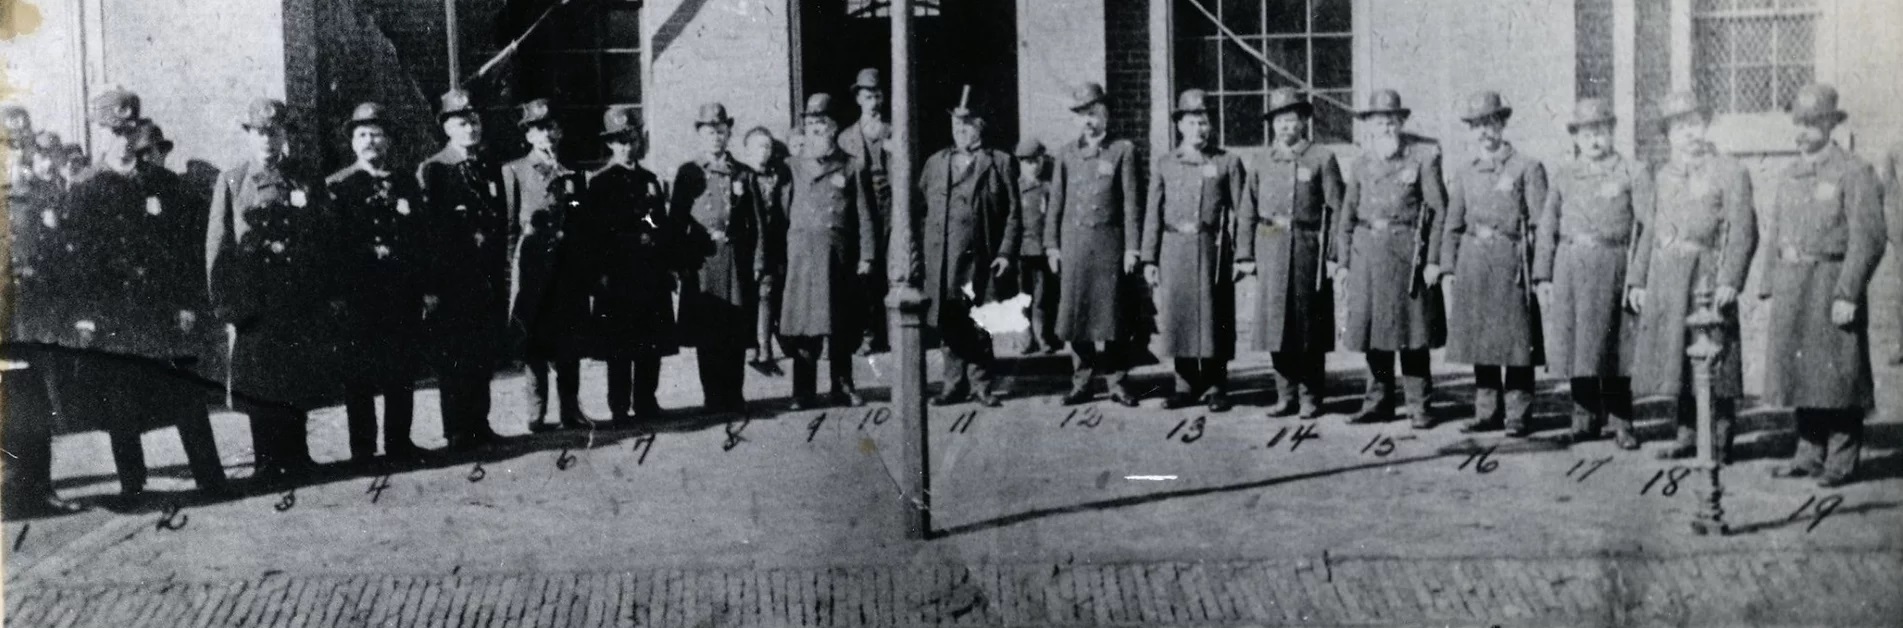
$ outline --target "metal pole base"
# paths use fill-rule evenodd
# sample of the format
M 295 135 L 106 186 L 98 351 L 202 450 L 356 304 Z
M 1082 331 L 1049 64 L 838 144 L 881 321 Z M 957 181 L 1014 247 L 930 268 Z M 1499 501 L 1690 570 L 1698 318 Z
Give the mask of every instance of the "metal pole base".
M 1709 535 L 1728 536 L 1732 531 L 1724 521 L 1724 510 L 1721 503 L 1723 492 L 1721 477 L 1722 466 L 1714 463 L 1707 467 L 1708 488 L 1702 492 L 1701 507 L 1691 525 L 1694 533 L 1702 536 Z

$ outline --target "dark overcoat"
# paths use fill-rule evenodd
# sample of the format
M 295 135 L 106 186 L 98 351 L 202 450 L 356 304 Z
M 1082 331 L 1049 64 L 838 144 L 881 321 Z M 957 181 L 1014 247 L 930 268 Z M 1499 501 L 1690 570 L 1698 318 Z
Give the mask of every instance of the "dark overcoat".
M 1243 203 L 1239 206 L 1236 234 L 1238 261 L 1253 261 L 1257 267 L 1257 299 L 1246 306 L 1254 309 L 1254 351 L 1326 353 L 1334 348 L 1335 339 L 1333 282 L 1322 276 L 1328 253 L 1322 250 L 1322 235 L 1329 227 L 1329 218 L 1339 213 L 1344 190 L 1340 166 L 1331 150 L 1304 141 L 1289 149 L 1275 145 L 1257 157 L 1249 173 Z
M 1228 359 L 1234 355 L 1235 325 L 1232 235 L 1236 207 L 1244 196 L 1247 178 L 1239 157 L 1215 147 L 1197 151 L 1178 150 L 1157 157 L 1151 171 L 1147 211 L 1142 224 L 1141 257 L 1146 264 L 1157 264 L 1159 280 L 1155 288 L 1159 355 L 1166 357 Z
M 1652 227 L 1642 234 L 1630 273 L 1632 283 L 1646 286 L 1646 295 L 1639 319 L 1632 368 L 1634 394 L 1641 397 L 1690 394 L 1690 372 L 1685 350 L 1693 339 L 1685 320 L 1693 311 L 1695 290 L 1727 286 L 1743 289 L 1759 236 L 1749 173 L 1738 161 L 1709 153 L 1692 160 L 1672 160 L 1656 170 L 1657 198 Z M 1741 346 L 1736 304 L 1721 311 L 1725 321 L 1718 332 L 1724 347 L 1712 371 L 1713 395 L 1726 399 L 1743 396 Z
M 1095 146 L 1081 138 L 1060 147 L 1053 165 L 1050 200 L 1044 223 L 1044 248 L 1061 252 L 1059 302 L 1056 323 L 1057 337 L 1070 342 L 1127 341 L 1138 328 L 1129 311 L 1139 297 L 1121 266 L 1125 254 L 1138 252 L 1143 220 L 1137 188 L 1137 156 L 1134 144 L 1127 140 L 1105 138 Z
M 1833 143 L 1815 156 L 1800 157 L 1778 174 L 1768 248 L 1760 257 L 1769 269 L 1764 284 L 1772 301 L 1766 348 L 1764 402 L 1773 406 L 1807 408 L 1873 408 L 1874 388 L 1869 346 L 1868 284 L 1887 247 L 1881 193 L 1873 167 Z M 1857 305 L 1858 319 L 1843 327 L 1832 323 L 1829 311 L 1837 300 Z
M 439 297 L 438 305 L 424 323 L 433 349 L 429 351 L 430 362 L 440 370 L 469 372 L 494 370 L 507 354 L 510 286 L 510 243 L 515 239 L 515 224 L 505 200 L 500 166 L 492 160 L 454 146 L 446 146 L 419 166 L 418 176 L 433 232 L 431 251 L 431 281 Z
M 1536 366 L 1544 362 L 1538 299 L 1533 296 L 1533 254 L 1535 223 L 1547 197 L 1547 179 L 1543 165 L 1506 145 L 1494 156 L 1481 155 L 1458 170 L 1450 184 L 1450 201 L 1440 245 L 1440 265 L 1455 277 L 1449 292 L 1449 339 L 1446 360 L 1457 363 L 1511 366 Z
M 788 160 L 790 183 L 781 193 L 787 214 L 786 257 L 786 278 L 779 316 L 779 329 L 782 336 L 834 336 L 849 338 L 859 333 L 866 321 L 857 320 L 854 289 L 858 264 L 873 264 L 878 232 L 869 208 L 872 191 L 870 178 L 861 163 L 841 151 L 833 150 L 821 156 L 799 156 Z
M 534 152 L 502 166 L 503 190 L 515 234 L 511 251 L 510 318 L 527 355 L 542 357 L 574 356 L 579 352 L 581 329 L 589 323 L 589 298 L 595 284 L 584 278 L 568 226 L 569 214 L 585 195 L 586 176 L 545 155 Z
M 1339 324 L 1341 348 L 1354 351 L 1422 350 L 1441 347 L 1447 332 L 1440 287 L 1428 287 L 1415 297 L 1408 291 L 1414 278 L 1409 271 L 1420 236 L 1416 227 L 1425 226 L 1427 260 L 1436 259 L 1447 197 L 1441 176 L 1440 150 L 1434 144 L 1408 136 L 1395 156 L 1376 156 L 1365 150 L 1355 161 L 1347 181 L 1342 212 L 1335 222 L 1334 240 L 1348 245 L 1332 248 L 1337 263 L 1348 269 L 1344 289 L 1347 294 Z
M 1646 165 L 1614 155 L 1599 161 L 1576 159 L 1555 166 L 1537 232 L 1534 281 L 1552 283 L 1552 296 L 1543 309 L 1548 370 L 1561 378 L 1627 376 L 1637 325 L 1629 317 L 1623 299 L 1629 288 L 1639 285 L 1627 271 L 1636 235 L 1651 224 L 1656 194 Z
M 752 171 L 726 157 L 719 160 L 704 157 L 681 165 L 674 178 L 669 211 L 672 222 L 683 229 L 682 249 L 693 272 L 686 273 L 681 288 L 680 320 L 684 341 L 688 346 L 744 348 L 755 347 L 760 279 L 770 279 L 762 246 L 765 205 Z
M 430 258 L 430 227 L 426 221 L 422 194 L 413 177 L 389 171 L 375 172 L 355 164 L 330 175 L 325 183 L 332 218 L 333 272 L 342 277 L 336 292 L 345 305 L 339 322 L 338 351 L 340 358 L 340 379 L 380 383 L 412 383 L 419 374 L 423 336 L 422 324 Z
M 934 329 L 956 323 L 949 319 L 968 319 L 970 306 L 1000 297 L 1000 287 L 989 266 L 994 259 L 1008 259 L 1017 255 L 1021 230 L 1016 161 L 1008 153 L 988 148 L 963 153 L 970 160 L 964 169 L 957 168 L 959 150 L 945 148 L 927 159 L 920 177 L 920 191 L 925 210 L 915 231 L 924 271 L 923 292 L 931 301 L 925 319 Z M 968 297 L 962 289 L 971 284 L 973 295 Z
M 599 277 L 600 290 L 596 299 L 592 357 L 610 360 L 676 354 L 679 348 L 673 298 L 677 273 L 685 269 L 680 248 L 681 230 L 668 219 L 666 190 L 657 175 L 643 168 L 610 164 L 590 174 L 584 211 L 573 218 L 590 276 Z
M 223 172 L 214 191 L 205 242 L 211 301 L 225 322 L 236 325 L 237 337 L 230 364 L 233 390 L 253 403 L 308 408 L 324 401 L 333 390 L 336 311 L 332 308 L 338 282 L 328 227 L 331 221 L 321 183 L 296 164 L 280 160 L 273 163 L 247 161 Z

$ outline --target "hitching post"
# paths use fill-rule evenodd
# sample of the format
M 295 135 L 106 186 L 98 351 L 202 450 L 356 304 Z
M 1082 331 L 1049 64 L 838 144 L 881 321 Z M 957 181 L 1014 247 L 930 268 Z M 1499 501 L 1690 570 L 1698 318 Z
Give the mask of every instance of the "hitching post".
M 1714 533 L 1724 536 L 1730 532 L 1723 520 L 1721 467 L 1717 450 L 1722 444 L 1716 442 L 1712 379 L 1713 367 L 1725 348 L 1719 338 L 1724 320 L 1714 307 L 1712 291 L 1702 287 L 1694 292 L 1694 311 L 1687 319 L 1687 325 L 1694 330 L 1695 339 L 1686 351 L 1691 360 L 1697 416 L 1697 449 L 1695 466 L 1707 471 L 1709 484 L 1702 497 L 1700 508 L 1691 524 L 1695 533 L 1702 535 Z
M 896 363 L 891 399 L 903 436 L 901 466 L 906 538 L 916 540 L 926 539 L 930 532 L 929 449 L 925 387 L 926 358 L 920 331 L 928 301 L 912 282 L 912 213 L 915 170 L 913 166 L 915 118 L 913 106 L 914 79 L 912 71 L 912 0 L 892 0 L 889 6 L 891 25 L 891 109 L 892 141 L 888 174 L 891 187 L 890 234 L 887 246 L 887 274 L 891 283 L 886 305 L 891 311 L 891 335 Z

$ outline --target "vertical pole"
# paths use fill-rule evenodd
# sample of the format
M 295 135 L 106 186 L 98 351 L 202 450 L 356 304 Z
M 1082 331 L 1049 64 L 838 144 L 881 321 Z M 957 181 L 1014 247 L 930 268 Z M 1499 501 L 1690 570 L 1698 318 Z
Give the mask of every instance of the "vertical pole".
M 459 31 L 459 19 L 455 0 L 444 0 L 444 16 L 447 52 L 447 66 L 450 90 L 459 87 L 461 79 Z
M 1175 3 L 1158 0 L 1152 0 L 1149 4 L 1147 21 L 1149 33 L 1148 63 L 1151 79 L 1149 89 L 1149 97 L 1151 104 L 1148 125 L 1150 155 L 1166 154 L 1172 149 L 1174 129 L 1169 114 L 1173 100 L 1173 64 L 1172 57 L 1174 46 L 1172 23 L 1172 8 Z M 1199 85 L 1194 87 L 1216 89 L 1214 85 Z
M 1714 306 L 1711 288 L 1700 286 L 1694 292 L 1694 311 L 1687 319 L 1687 325 L 1694 330 L 1695 340 L 1686 352 L 1691 361 L 1696 413 L 1696 467 L 1706 471 L 1708 484 L 1692 523 L 1693 532 L 1701 535 L 1712 534 L 1724 535 L 1729 533 L 1722 506 L 1723 493 L 1719 447 L 1723 444 L 1716 442 L 1712 374 L 1715 362 L 1725 349 L 1719 338 L 1724 320 Z
M 912 60 L 912 0 L 892 0 L 889 6 L 891 22 L 891 66 L 892 70 L 891 103 L 892 146 L 888 171 L 892 188 L 891 233 L 888 243 L 888 276 L 892 284 L 886 304 L 893 314 L 892 338 L 897 363 L 892 399 L 902 430 L 904 443 L 901 467 L 907 539 L 919 540 L 927 538 L 930 532 L 929 455 L 928 419 L 925 396 L 925 355 L 920 331 L 928 301 L 911 282 L 913 241 L 912 220 L 915 169 L 913 165 L 916 123 L 913 99 L 915 88 Z

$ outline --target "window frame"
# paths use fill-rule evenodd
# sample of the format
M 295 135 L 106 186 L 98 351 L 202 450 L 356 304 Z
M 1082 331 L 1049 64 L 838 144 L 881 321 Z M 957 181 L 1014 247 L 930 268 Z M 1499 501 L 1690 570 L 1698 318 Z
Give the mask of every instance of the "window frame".
M 517 52 L 518 66 L 515 82 L 511 87 L 522 103 L 538 97 L 552 99 L 556 118 L 589 119 L 581 112 L 590 111 L 595 124 L 576 129 L 573 124 L 565 126 L 566 136 L 563 142 L 568 158 L 578 158 L 585 164 L 596 163 L 606 151 L 590 134 L 576 132 L 598 126 L 601 114 L 613 106 L 631 106 L 639 113 L 645 124 L 651 92 L 651 31 L 647 3 L 624 0 L 573 0 L 570 4 L 556 7 L 556 11 L 569 10 L 586 13 L 603 12 L 588 19 L 600 27 L 584 35 L 591 40 L 584 42 L 577 38 L 562 40 L 564 45 L 532 48 L 533 37 L 523 42 L 523 48 Z M 541 64 L 529 64 L 527 60 L 586 55 L 593 71 L 594 100 L 579 102 L 552 94 L 528 93 L 523 89 L 531 84 L 521 80 L 523 66 L 542 68 Z M 628 101 L 614 98 L 607 71 L 610 59 L 623 56 L 638 68 L 638 100 Z M 636 27 L 634 47 L 609 45 L 607 29 L 611 22 L 605 12 L 625 12 L 632 15 Z M 511 108 L 507 123 L 512 127 L 520 109 Z
M 1780 110 L 1754 113 L 1717 113 L 1713 115 L 1710 133 L 1722 150 L 1735 154 L 1779 154 L 1796 152 L 1791 141 L 1792 124 L 1787 114 Z M 1671 91 L 1696 91 L 1695 56 L 1695 0 L 1670 0 L 1670 26 L 1672 70 L 1671 75 Z M 1835 41 L 1840 29 L 1840 12 L 1831 0 L 1817 0 L 1812 43 L 1813 82 L 1833 83 L 1837 67 L 1834 47 L 1825 43 Z
M 1219 30 L 1208 34 L 1185 37 L 1179 36 L 1184 20 L 1202 21 L 1208 19 L 1192 7 L 1181 6 L 1177 0 L 1166 0 L 1170 6 L 1170 27 L 1167 38 L 1170 53 L 1169 72 L 1172 104 L 1177 93 L 1193 87 L 1206 90 L 1218 109 L 1212 135 L 1215 144 L 1231 150 L 1254 150 L 1266 147 L 1268 121 L 1261 120 L 1263 142 L 1252 144 L 1232 144 L 1224 127 L 1229 112 L 1224 105 L 1225 98 L 1254 96 L 1264 100 L 1279 76 L 1266 68 L 1260 70 L 1266 79 L 1259 89 L 1226 89 L 1223 62 L 1233 55 L 1242 55 L 1247 62 L 1255 63 L 1254 58 L 1236 49 L 1237 44 Z M 1264 45 L 1277 41 L 1302 41 L 1306 50 L 1306 57 L 1303 61 L 1304 79 L 1312 83 L 1316 76 L 1316 41 L 1339 40 L 1348 56 L 1338 61 L 1348 77 L 1345 84 L 1328 88 L 1302 91 L 1318 109 L 1330 105 L 1314 100 L 1317 93 L 1328 93 L 1345 102 L 1353 102 L 1359 86 L 1363 40 L 1362 17 L 1365 11 L 1364 0 L 1340 0 L 1350 11 L 1345 30 L 1318 31 L 1312 5 L 1320 0 L 1303 0 L 1307 22 L 1300 31 L 1277 33 L 1267 32 L 1268 11 L 1266 6 L 1257 8 L 1262 33 L 1238 33 L 1244 41 Z M 1205 71 L 1214 79 L 1211 84 L 1187 85 L 1179 56 L 1174 52 L 1188 42 L 1217 42 L 1218 56 L 1215 66 Z M 1319 119 L 1310 128 L 1310 140 L 1336 147 L 1355 143 L 1355 122 L 1351 113 L 1337 140 L 1319 136 Z M 1222 5 L 1221 0 L 1199 0 L 1221 17 Z M 1249 0 L 1259 4 L 1270 0 Z

